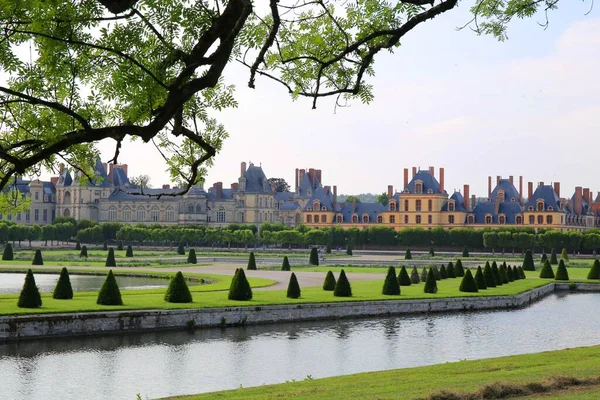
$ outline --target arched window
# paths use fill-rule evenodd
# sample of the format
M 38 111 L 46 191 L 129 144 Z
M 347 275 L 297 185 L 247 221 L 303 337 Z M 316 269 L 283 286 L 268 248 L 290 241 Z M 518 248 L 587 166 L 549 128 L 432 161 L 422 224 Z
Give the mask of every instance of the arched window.
M 431 188 L 427 190 L 428 195 L 429 194 L 433 194 L 433 188 L 432 190 Z
M 216 222 L 225 222 L 225 210 L 223 207 L 219 207 L 219 209 L 216 214 Z M 261 215 L 259 212 L 259 216 Z
M 187 213 L 192 214 L 194 213 L 194 205 L 190 203 L 189 205 L 188 203 L 187 209 Z
M 550 206 L 548 207 L 548 211 L 553 211 L 554 209 L 554 207 Z
M 312 215 L 308 214 L 310 215 L 306 215 L 306 223 L 312 223 Z
M 108 220 L 111 221 L 116 221 L 117 219 L 117 211 L 116 207 L 112 206 L 111 206 L 108 211 Z
M 504 224 L 506 223 L 506 219 L 505 215 L 499 215 L 498 220 L 498 221 L 500 224 Z
M 358 223 L 358 217 L 355 213 L 352 217 L 352 223 Z
M 319 210 L 320 208 L 320 203 L 319 201 L 315 201 L 314 200 L 313 205 L 314 210 Z
M 529 206 L 528 209 L 528 211 L 533 211 L 533 206 Z
M 418 194 L 422 194 L 423 192 L 423 186 L 422 182 L 416 182 L 414 188 L 415 186 L 415 193 Z
M 448 206 L 448 211 L 455 211 L 455 202 L 453 201 L 449 201 Z
M 369 221 L 369 216 L 365 214 L 365 215 L 362 216 L 362 223 L 368 223 Z
M 503 202 L 504 202 L 505 198 L 505 194 L 504 190 L 500 190 L 497 192 L 497 196 L 500 197 L 500 201 Z
M 343 216 L 340 214 L 339 213 L 336 217 L 337 224 L 338 223 L 342 223 L 343 221 Z
M 312 211 L 312 207 L 308 206 L 307 209 L 307 211 Z
M 522 216 L 518 215 L 517 217 L 516 215 L 516 224 L 521 224 L 523 223 L 523 219 Z
M 492 222 L 492 216 L 488 214 L 488 215 L 485 216 L 485 223 L 487 224 L 491 224 Z
M 551 215 L 547 215 L 546 218 L 546 223 L 550 225 L 553 223 L 553 216 Z
M 202 212 L 201 204 L 199 202 L 197 205 L 196 203 L 195 209 L 195 213 L 197 214 L 201 214 Z
M 377 218 L 377 223 L 383 223 L 383 217 L 382 215 L 378 215 Z
M 171 222 L 175 221 L 175 210 L 170 206 L 168 207 L 167 208 L 165 214 L 165 218 L 167 222 Z
M 543 224 L 544 220 L 544 219 L 542 215 L 538 215 L 537 221 L 539 225 Z
M 536 207 L 537 211 L 544 211 L 544 202 L 543 200 L 539 200 L 538 202 L 537 200 Z
M 126 206 L 125 206 L 122 212 L 122 217 L 123 221 L 131 221 L 131 211 L 130 207 Z
M 157 206 L 153 206 L 150 213 L 151 219 L 151 221 L 156 222 L 158 222 L 160 219 L 160 211 L 158 207 Z
M 467 223 L 472 224 L 474 223 L 474 217 L 473 215 L 469 215 L 467 218 Z
M 511 202 L 515 202 L 516 200 L 513 196 L 511 199 Z
M 68 217 L 70 216 L 70 210 L 67 208 L 65 208 L 63 212 L 63 216 Z M 37 212 L 38 210 L 36 209 L 35 211 Z
M 142 208 L 138 208 L 136 211 L 136 221 L 145 221 L 145 210 Z
M 326 206 L 322 206 L 321 209 L 323 211 L 327 211 L 327 210 Z
M 64 199 L 63 204 L 71 204 L 71 195 L 69 191 L 65 191 L 64 195 Z

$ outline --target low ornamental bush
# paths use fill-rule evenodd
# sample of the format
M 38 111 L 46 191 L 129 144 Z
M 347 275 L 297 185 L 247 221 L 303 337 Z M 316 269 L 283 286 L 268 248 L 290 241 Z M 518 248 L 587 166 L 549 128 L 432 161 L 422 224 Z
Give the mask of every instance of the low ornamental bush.
M 284 256 L 282 263 L 281 271 L 290 271 L 291 269 L 291 268 L 288 257 L 286 256 Z
M 442 280 L 443 279 L 448 279 L 448 275 L 445 266 L 442 264 L 440 267 L 439 272 Z
M 433 257 L 435 256 L 435 252 L 433 247 L 430 247 L 429 254 L 432 258 Z
M 290 277 L 290 278 L 287 290 L 287 297 L 295 299 L 296 298 L 300 298 L 301 296 L 301 290 L 296 276 L 293 272 Z
M 109 270 L 106 278 L 104 283 L 101 288 L 98 294 L 97 304 L 102 305 L 121 305 L 123 304 L 120 291 L 112 270 Z
M 129 258 L 133 257 L 134 256 L 132 246 L 130 245 L 128 245 L 126 249 L 126 253 L 125 256 Z
M 441 280 L 441 274 L 438 269 L 437 266 L 431 266 L 430 269 L 432 269 L 434 274 L 434 276 L 436 280 L 437 281 Z
M 164 301 L 171 303 L 190 303 L 193 301 L 192 296 L 189 289 L 184 277 L 180 270 L 170 279 L 170 283 L 168 288 L 165 294 Z
M 344 270 L 342 269 L 339 276 L 335 286 L 334 293 L 334 297 L 351 297 L 352 295 L 351 287 Z
M 69 275 L 67 268 L 63 267 L 61 270 L 60 275 L 54 290 L 53 295 L 54 299 L 73 299 L 73 291 Z
M 382 295 L 400 295 L 400 288 L 396 274 L 395 267 L 390 266 L 386 275 L 382 289 Z
M 539 277 L 541 278 L 550 279 L 554 279 L 555 275 L 553 270 L 550 264 L 550 262 L 546 261 L 541 269 Z
M 567 262 L 569 261 L 567 249 L 565 248 L 563 248 L 561 254 L 561 259 L 567 261 Z
M 510 265 L 506 268 L 506 272 L 508 277 L 509 282 L 513 282 L 515 279 L 513 272 L 513 270 L 511 266 Z
M 535 271 L 535 267 L 531 250 L 527 250 L 525 254 L 522 268 L 524 269 L 524 270 Z
M 456 278 L 456 271 L 453 263 L 450 261 L 447 266 L 446 270 L 448 278 Z
M 410 280 L 412 284 L 417 284 L 421 282 L 418 271 L 416 267 L 417 266 L 413 266 L 410 277 Z
M 478 266 L 475 276 L 475 280 L 477 284 L 477 286 L 479 290 L 483 290 L 487 289 L 487 286 L 485 277 L 482 270 L 481 266 Z
M 591 268 L 587 276 L 587 279 L 600 279 L 600 261 L 597 259 L 595 259 Z
M 495 261 L 493 261 L 491 267 L 492 273 L 494 274 L 495 282 L 496 286 L 501 286 L 503 283 L 502 278 L 500 274 L 499 270 Z
M 515 281 L 518 280 L 522 279 L 518 270 L 517 266 L 516 265 L 512 267 L 512 269 L 513 277 Z
M 257 270 L 255 256 L 253 252 L 250 252 L 249 258 L 247 266 L 247 270 Z
M 43 261 L 41 250 L 37 249 L 35 253 L 34 258 L 32 262 L 32 265 L 42 265 L 44 264 Z
M 438 292 L 438 290 L 433 268 L 430 268 L 425 281 L 424 289 L 424 293 L 429 293 L 434 294 Z
M 194 248 L 190 249 L 189 250 L 187 259 L 187 263 L 192 264 L 196 264 L 197 262 L 197 258 L 196 253 Z
M 108 249 L 108 252 L 105 264 L 106 267 L 116 267 L 116 262 L 114 253 L 114 249 L 112 247 Z
M 84 257 L 87 258 L 88 256 L 87 246 L 85 245 L 83 245 L 80 251 L 80 257 Z
M 557 255 L 556 253 L 556 249 L 554 248 L 552 248 L 551 251 L 550 261 L 551 265 L 557 265 L 558 263 Z M 544 261 L 545 263 L 545 260 Z M 543 266 L 543 263 L 542 264 Z
M 185 249 L 184 244 L 183 242 L 179 242 L 177 250 L 177 254 L 181 255 L 185 255 Z
M 486 261 L 486 263 L 483 272 L 485 279 L 487 288 L 492 288 L 496 287 L 496 279 L 494 274 L 490 266 L 489 262 Z
M 561 259 L 557 268 L 556 274 L 555 276 L 555 280 L 561 280 L 566 281 L 564 280 L 569 280 L 569 277 L 567 269 L 563 259 Z
M 336 284 L 336 280 L 331 270 L 329 270 L 326 275 L 323 285 L 323 290 L 328 291 L 333 291 L 335 288 Z
M 77 251 L 81 250 L 81 245 L 79 241 L 76 242 L 75 250 L 79 250 Z
M 544 252 L 541 257 L 541 260 L 540 260 L 542 264 L 548 259 L 546 253 Z
M 507 268 L 505 263 L 503 263 L 499 268 L 500 278 L 501 276 L 502 282 L 503 284 L 507 284 L 510 282 L 509 279 L 507 271 Z
M 454 268 L 456 277 L 463 277 L 465 272 L 461 261 L 462 260 L 458 259 L 455 264 Z
M 459 291 L 464 292 L 478 292 L 478 287 L 476 282 L 472 274 L 470 269 L 467 269 L 459 287 Z
M 4 248 L 3 254 L 2 256 L 2 260 L 7 261 L 13 260 L 14 258 L 13 250 L 12 245 L 11 243 L 7 242 Z
M 405 266 L 402 266 L 400 271 L 398 275 L 398 282 L 399 286 L 410 286 L 413 282 L 411 278 L 408 274 Z M 416 277 L 418 279 L 419 279 L 418 274 L 414 268 L 412 272 L 416 272 Z
M 311 250 L 309 260 L 309 265 L 318 266 L 319 264 L 319 258 L 318 251 L 316 247 L 313 247 Z
M 231 300 L 246 301 L 252 299 L 252 291 L 249 283 L 242 268 L 238 268 L 235 273 L 230 286 L 228 298 Z
M 470 257 L 469 252 L 467 246 L 465 246 L 462 253 L 462 257 Z
M 420 276 L 420 280 L 423 282 L 425 282 L 427 279 L 428 271 L 426 267 L 423 267 L 423 269 Z
M 411 260 L 412 258 L 411 252 L 409 247 L 408 249 L 407 247 L 405 254 L 405 260 Z
M 526 275 L 522 266 L 520 266 L 519 265 L 518 270 L 519 279 L 526 279 Z
M 353 252 L 352 254 L 352 246 L 351 244 L 347 244 L 346 249 L 346 254 L 352 256 Z
M 17 304 L 19 308 L 39 308 L 42 304 L 42 300 L 31 269 L 28 269 L 25 279 L 23 287 L 18 300 Z

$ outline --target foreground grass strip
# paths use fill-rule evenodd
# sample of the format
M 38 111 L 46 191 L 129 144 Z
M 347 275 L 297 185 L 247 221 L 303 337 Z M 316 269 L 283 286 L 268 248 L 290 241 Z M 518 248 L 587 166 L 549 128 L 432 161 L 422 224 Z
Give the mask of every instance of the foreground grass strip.
M 374 399 L 407 399 L 426 398 L 439 392 L 443 387 L 445 391 L 474 393 L 486 385 L 492 385 L 500 381 L 505 385 L 520 385 L 537 384 L 556 376 L 573 376 L 581 380 L 596 378 L 600 375 L 600 364 L 597 359 L 600 355 L 600 346 L 595 346 L 540 353 L 480 360 L 455 362 L 424 367 L 365 373 L 321 379 L 311 379 L 303 381 L 187 396 L 174 397 L 170 399 L 188 400 L 213 399 L 304 399 L 353 399 L 357 398 Z

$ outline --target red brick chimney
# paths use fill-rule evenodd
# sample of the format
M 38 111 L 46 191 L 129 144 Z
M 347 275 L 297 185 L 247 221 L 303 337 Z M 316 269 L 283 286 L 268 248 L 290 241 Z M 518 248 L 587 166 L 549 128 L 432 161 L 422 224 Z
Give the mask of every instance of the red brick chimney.
M 110 165 L 109 163 L 109 170 L 108 177 L 108 181 L 112 183 L 113 181 L 113 176 L 115 164 L 111 163 Z
M 124 173 L 127 178 L 128 176 L 128 165 L 126 164 L 121 164 L 120 166 Z
M 544 182 L 542 181 L 540 181 L 539 186 L 544 186 Z
M 392 198 L 393 194 L 393 187 L 392 185 L 388 185 L 387 192 L 387 198 L 390 199 Z
M 170 185 L 168 184 L 163 184 L 162 187 L 163 190 L 167 190 L 170 189 Z
M 239 183 L 235 182 L 233 183 L 231 183 L 231 189 L 236 190 L 238 190 L 239 186 Z
M 102 163 L 104 169 L 104 173 L 105 171 L 108 175 L 108 164 L 106 163 Z
M 315 170 L 314 168 L 310 168 L 308 172 L 309 172 L 309 175 L 310 181 L 314 188 L 314 184 L 315 180 L 314 181 L 315 175 Z
M 496 184 L 498 185 L 500 183 L 501 177 L 502 176 L 497 176 L 497 183 Z
M 240 171 L 240 177 L 244 177 L 246 170 L 247 166 L 246 168 L 246 162 L 241 162 Z
M 584 200 L 589 203 L 590 193 L 590 189 L 588 188 L 584 188 L 583 191 L 583 200 Z
M 488 200 L 491 196 L 492 188 L 491 189 L 491 184 L 492 180 L 491 176 L 488 176 Z
M 429 168 L 430 175 L 434 177 L 435 176 L 434 173 L 434 168 L 435 167 L 431 166 Z
M 444 168 L 439 168 L 439 174 L 440 192 L 442 192 L 443 193 L 445 188 L 444 185 Z
M 51 183 L 55 186 L 57 185 L 59 178 L 60 177 L 52 177 L 51 179 Z
M 405 190 L 408 186 L 409 181 L 408 176 L 409 178 L 409 172 L 408 168 L 404 168 L 404 188 Z
M 412 167 L 412 178 L 414 178 L 417 172 L 417 168 L 416 167 Z
M 306 170 L 304 169 L 300 169 L 299 180 L 299 185 L 303 180 L 303 179 L 306 173 Z
M 333 187 L 333 198 L 334 208 L 337 208 L 337 203 L 338 205 L 337 198 L 337 187 L 335 184 Z
M 576 187 L 575 190 L 575 205 L 574 203 L 575 212 L 577 215 L 581 215 L 582 211 L 582 197 L 583 191 L 582 187 Z
M 221 182 L 216 182 L 214 185 L 214 187 L 216 191 L 216 198 L 218 199 L 222 199 L 223 191 L 223 183 Z
M 322 183 L 322 171 L 319 169 L 315 171 L 316 173 L 317 180 L 320 182 L 318 183 Z
M 326 196 L 327 195 L 330 193 L 331 187 L 332 186 L 324 186 L 324 190 Z
M 523 201 L 523 177 L 521 176 L 519 176 L 519 190 L 520 200 Z
M 558 197 L 560 198 L 560 182 L 554 182 L 554 190 Z
M 513 176 L 509 176 L 509 181 L 511 185 L 514 185 L 513 180 Z
M 294 190 L 297 191 L 299 184 L 299 170 L 297 167 L 295 170 L 295 183 Z
M 468 213 L 470 209 L 469 206 L 470 206 L 469 201 L 469 196 L 470 188 L 468 184 L 465 184 L 463 188 L 463 192 L 464 206 Z

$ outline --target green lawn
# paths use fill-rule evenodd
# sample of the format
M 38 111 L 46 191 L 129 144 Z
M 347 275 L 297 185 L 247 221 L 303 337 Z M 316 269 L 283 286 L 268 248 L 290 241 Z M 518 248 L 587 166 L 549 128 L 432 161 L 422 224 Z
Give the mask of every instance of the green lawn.
M 540 353 L 479 360 L 448 363 L 424 367 L 365 373 L 321 379 L 306 379 L 301 381 L 188 396 L 175 397 L 180 400 L 213 399 L 238 399 L 242 400 L 259 399 L 405 399 L 425 398 L 443 389 L 454 392 L 475 392 L 483 386 L 496 382 L 520 385 L 533 382 L 540 383 L 554 376 L 570 376 L 580 378 L 594 378 L 600 376 L 600 346 L 595 346 Z M 538 395 L 525 398 L 594 399 L 598 399 L 598 387 L 583 387 L 582 391 L 575 388 L 544 396 Z

